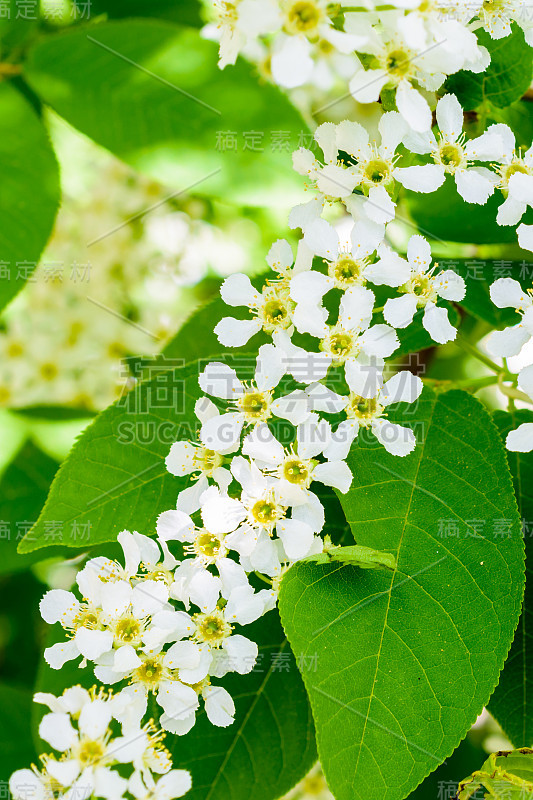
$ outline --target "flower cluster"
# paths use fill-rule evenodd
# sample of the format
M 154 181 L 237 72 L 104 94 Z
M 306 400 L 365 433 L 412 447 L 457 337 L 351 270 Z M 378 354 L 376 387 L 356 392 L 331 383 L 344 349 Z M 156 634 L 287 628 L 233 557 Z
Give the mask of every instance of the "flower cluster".
M 172 769 L 170 754 L 163 744 L 164 736 L 151 721 L 141 726 L 131 718 L 126 698 L 94 688 L 89 691 L 78 685 L 67 689 L 58 697 L 48 693 L 36 693 L 34 702 L 45 705 L 51 710 L 43 716 L 39 726 L 39 737 L 51 746 L 55 753 L 41 755 L 41 766 L 18 770 L 10 777 L 9 788 L 14 800 L 59 800 L 88 800 L 91 796 L 109 800 L 148 800 L 173 800 L 185 794 L 191 788 L 191 778 L 188 770 Z
M 307 62 L 293 47 L 310 52 L 322 40 L 340 48 L 359 35 L 359 51 L 373 56 L 350 83 L 361 93 L 361 71 L 382 91 L 394 70 L 397 110 L 381 114 L 377 143 L 358 122 L 323 123 L 314 134 L 324 158 L 302 148 L 294 154 L 294 168 L 308 179 L 315 197 L 290 211 L 289 226 L 303 231 L 295 253 L 287 240 L 276 240 L 266 257 L 271 273 L 262 285 L 242 273 L 231 274 L 221 285 L 221 298 L 234 312 L 217 322 L 214 332 L 223 348 L 249 347 L 250 355 L 209 362 L 198 376 L 197 439 L 174 442 L 165 461 L 169 473 L 189 482 L 178 494 L 175 507 L 162 511 L 156 522 L 156 538 L 123 530 L 118 536 L 125 564 L 103 557 L 91 558 L 77 574 L 77 591 L 54 589 L 45 594 L 40 609 L 45 622 L 61 625 L 67 636 L 44 651 L 47 663 L 56 670 L 72 659 L 92 668 L 99 683 L 115 690 L 70 688 L 60 697 L 35 695 L 52 710 L 41 722 L 40 735 L 62 756 L 44 756 L 42 769 L 22 770 L 11 777 L 14 800 L 24 800 L 23 786 L 31 786 L 39 800 L 81 794 L 90 797 L 172 800 L 190 788 L 189 774 L 171 768 L 170 756 L 162 746 L 162 730 L 183 736 L 193 728 L 201 704 L 213 726 L 228 727 L 235 719 L 235 700 L 218 681 L 231 672 L 244 675 L 254 670 L 259 648 L 244 629 L 275 608 L 281 577 L 294 562 L 329 550 L 322 486 L 346 494 L 352 482 L 350 451 L 366 436 L 394 457 L 406 457 L 417 447 L 414 431 L 394 420 L 402 408 L 419 400 L 423 380 L 395 363 L 405 331 L 418 325 L 432 343 L 445 344 L 457 338 L 451 304 L 463 300 L 467 288 L 462 276 L 433 262 L 429 243 L 419 234 L 412 235 L 402 256 L 391 247 L 388 225 L 394 220 L 400 187 L 426 193 L 436 191 L 450 175 L 464 201 L 483 205 L 498 188 L 504 196 L 496 222 L 515 226 L 533 200 L 531 152 L 517 154 L 510 128 L 500 123 L 468 141 L 463 130 L 463 110 L 454 94 L 437 101 L 435 132 L 419 88 L 439 88 L 436 79 L 460 68 L 477 68 L 484 58 L 463 20 L 436 15 L 437 6 L 390 12 L 380 15 L 379 29 L 371 14 L 344 14 L 344 30 L 339 30 L 330 4 L 311 2 L 243 1 L 225 4 L 221 49 L 229 63 L 252 36 L 271 37 L 273 73 L 283 64 Z M 495 358 L 514 357 L 533 337 L 533 300 L 515 280 L 502 278 L 490 288 L 496 306 L 515 308 L 521 319 L 515 326 L 493 333 L 488 346 Z M 509 449 L 533 449 L 533 423 L 508 434 Z M 350 223 L 349 242 L 325 217 L 335 203 Z M 533 368 L 531 363 L 519 372 L 516 391 L 533 396 Z M 427 58 L 417 58 L 416 70 L 402 68 L 407 48 L 427 48 Z M 521 245 L 533 240 L 533 225 L 517 228 Z M 480 7 L 479 18 L 497 36 L 506 28 L 495 26 Z M 432 56 L 439 36 L 445 37 L 440 58 Z M 112 770 L 117 764 L 129 765 L 130 777 Z M 145 723 L 149 708 L 159 719 Z
M 479 44 L 474 29 L 482 27 L 495 39 L 509 36 L 513 21 L 521 27 L 529 44 L 533 44 L 533 25 L 525 3 L 519 0 L 490 3 L 477 0 L 468 3 L 438 1 L 393 2 L 386 11 L 369 2 L 356 11 L 348 3 L 323 0 L 215 0 L 210 4 L 215 21 L 206 27 L 205 35 L 220 42 L 220 68 L 234 63 L 240 52 L 260 66 L 261 71 L 279 86 L 289 89 L 308 84 L 328 91 L 337 81 L 348 87 L 349 92 L 356 101 L 365 104 L 392 96 L 401 115 L 414 131 L 428 131 L 431 126 L 430 104 L 447 76 L 462 70 L 482 73 L 491 61 L 489 51 Z

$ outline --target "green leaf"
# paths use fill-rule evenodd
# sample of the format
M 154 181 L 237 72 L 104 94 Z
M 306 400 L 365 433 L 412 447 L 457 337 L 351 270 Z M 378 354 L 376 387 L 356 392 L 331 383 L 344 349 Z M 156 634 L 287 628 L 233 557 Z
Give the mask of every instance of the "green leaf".
M 21 47 L 35 32 L 39 22 L 37 9 L 30 10 L 29 18 L 25 18 L 24 13 L 24 9 L 18 2 L 18 0 L 8 0 L 2 4 L 2 17 L 0 17 L 0 52 L 4 60 L 7 52 L 13 49 Z
M 459 390 L 436 395 L 425 387 L 416 410 L 417 448 L 406 458 L 393 458 L 370 436 L 353 448 L 348 460 L 355 479 L 350 491 L 340 498 L 357 543 L 395 553 L 399 565 L 392 575 L 380 570 L 354 570 L 351 566 L 295 564 L 281 583 L 280 608 L 283 624 L 294 651 L 317 655 L 317 672 L 303 675 L 313 708 L 320 761 L 336 800 L 402 800 L 454 750 L 484 706 L 496 684 L 518 622 L 523 586 L 523 546 L 518 515 L 502 442 L 488 414 L 475 398 Z M 405 414 L 391 409 L 389 418 L 405 423 Z
M 273 611 L 246 627 L 246 635 L 258 644 L 259 655 L 256 667 L 247 675 L 229 675 L 216 683 L 224 686 L 234 698 L 236 709 L 235 722 L 225 729 L 212 726 L 203 711 L 198 713 L 195 727 L 185 736 L 166 735 L 165 745 L 171 750 L 174 768 L 185 768 L 192 772 L 193 786 L 187 800 L 276 800 L 296 784 L 310 768 L 316 759 L 316 749 L 312 716 L 303 682 L 281 626 L 277 612 Z M 96 681 L 91 666 L 80 669 L 75 662 L 69 662 L 59 671 L 51 669 L 43 659 L 40 664 L 36 690 L 61 694 L 65 687 L 80 683 L 89 689 Z M 32 728 L 39 748 L 38 725 L 46 709 L 36 705 L 33 710 Z M 65 640 L 65 635 L 58 625 L 53 627 L 46 646 Z M 309 661 L 308 668 L 313 670 L 313 663 Z
M 525 40 L 522 29 L 515 23 L 511 35 L 500 39 L 492 39 L 486 31 L 478 31 L 479 44 L 487 48 L 491 57 L 491 61 L 487 69 L 480 73 L 461 71 L 449 77 L 445 85 L 446 91 L 457 95 L 459 101 L 466 110 L 473 110 L 483 103 L 487 101 L 500 108 L 504 108 L 520 98 L 530 86 L 532 75 L 532 50 Z
M 30 726 L 30 719 L 32 700 L 32 694 L 30 690 L 20 688 L 4 683 L 0 683 L 0 705 L 2 712 L 4 725 L 0 726 L 0 780 L 4 786 L 13 772 L 18 769 L 29 768 L 30 764 L 36 760 L 36 754 L 31 737 Z
M 519 747 L 533 743 L 533 624 L 532 620 L 533 586 L 531 579 L 531 562 L 533 558 L 533 496 L 533 453 L 506 452 L 513 479 L 519 511 L 523 521 L 526 551 L 526 584 L 523 609 L 514 639 L 497 687 L 490 700 L 489 709 L 496 718 L 513 744 Z M 508 432 L 523 423 L 533 423 L 533 412 L 524 409 L 511 412 L 496 411 L 494 415 L 494 420 L 504 440 Z
M 141 17 L 167 19 L 185 25 L 201 26 L 202 22 L 200 14 L 200 0 L 182 0 L 178 3 L 173 0 L 152 0 L 148 3 L 144 0 L 91 0 L 90 5 L 91 18 L 101 14 L 106 14 L 108 18 Z M 82 9 L 86 8 L 87 0 L 75 0 L 76 4 Z
M 439 266 L 443 269 L 452 269 L 464 278 L 467 287 L 464 299 L 458 302 L 461 307 L 478 319 L 488 323 L 493 327 L 499 328 L 519 323 L 519 317 L 513 308 L 499 308 L 494 305 L 490 297 L 490 287 L 495 280 L 502 277 L 512 277 L 522 283 L 527 275 L 531 276 L 533 273 L 526 271 L 531 268 L 527 265 L 522 269 L 520 262 L 508 259 L 494 260 L 469 258 L 439 260 Z
M 25 68 L 26 79 L 38 94 L 72 125 L 132 165 L 180 191 L 192 190 L 196 193 L 225 196 L 236 202 L 254 205 L 265 205 L 279 201 L 285 208 L 302 197 L 302 181 L 292 170 L 290 154 L 307 128 L 298 113 L 278 89 L 269 85 L 259 85 L 249 66 L 242 62 L 222 72 L 217 65 L 217 44 L 201 38 L 198 31 L 155 20 L 125 20 L 77 28 L 43 40 L 31 49 Z M 290 145 L 278 147 L 275 140 L 280 131 L 287 134 Z
M 530 800 L 533 796 L 533 750 L 525 747 L 515 751 L 501 752 L 491 754 L 482 767 L 469 778 L 462 782 L 458 788 L 457 800 L 470 800 L 481 796 L 479 793 L 486 789 L 489 794 L 483 794 L 484 797 L 490 797 L 496 800 Z
M 394 571 L 396 568 L 396 559 L 392 554 L 358 545 L 335 547 L 328 549 L 324 552 L 309 556 L 302 560 L 307 563 L 328 564 L 333 562 L 345 564 L 365 569 L 386 569 Z
M 2 477 L 0 484 L 0 574 L 22 570 L 43 558 L 42 554 L 24 555 L 17 553 L 17 543 L 36 521 L 44 504 L 53 478 L 58 468 L 57 462 L 47 456 L 32 443 L 27 442 Z M 47 529 L 49 545 L 55 545 L 57 533 L 50 524 Z M 46 557 L 65 552 L 62 548 L 53 547 Z
M 36 265 L 51 233 L 59 202 L 59 183 L 58 166 L 46 131 L 41 121 L 29 103 L 13 86 L 6 82 L 0 82 L 0 171 L 2 178 L 0 185 L 0 215 L 2 222 L 0 233 L 0 310 L 4 307 L 22 287 Z
M 451 800 L 456 792 L 458 776 L 471 772 L 474 766 L 482 764 L 486 759 L 486 752 L 475 738 L 475 732 L 473 737 L 467 736 L 460 744 L 453 754 L 421 783 L 409 796 L 408 800 Z
M 516 230 L 511 226 L 500 226 L 495 223 L 498 207 L 504 199 L 498 191 L 483 205 L 466 203 L 458 193 L 452 176 L 447 175 L 445 182 L 437 191 L 431 194 L 431 203 L 423 194 L 406 191 L 405 195 L 410 215 L 420 231 L 426 238 L 444 242 L 448 241 L 478 244 L 488 244 L 516 242 Z
M 509 125 L 515 134 L 517 147 L 525 150 L 530 147 L 533 139 L 533 103 L 529 100 L 522 100 L 513 104 L 502 113 L 501 112 L 502 121 Z
M 226 353 L 230 354 L 249 352 L 251 348 L 250 344 L 237 348 L 224 348 L 213 331 L 217 322 L 225 316 L 230 316 L 240 319 L 246 319 L 250 317 L 249 310 L 243 307 L 228 307 L 219 295 L 202 306 L 189 317 L 181 328 L 165 347 L 162 355 L 166 358 L 183 358 L 187 361 L 195 359 L 206 359 Z M 271 340 L 261 333 L 252 340 L 254 351 L 262 344 Z M 262 278 L 259 285 L 263 283 Z
M 164 460 L 173 442 L 180 438 L 192 438 L 195 431 L 194 404 L 200 393 L 198 382 L 198 363 L 162 373 L 141 385 L 100 414 L 86 429 L 57 473 L 41 516 L 19 545 L 19 552 L 28 553 L 50 545 L 45 532 L 54 521 L 61 523 L 61 544 L 77 548 L 115 540 L 121 529 L 137 530 L 150 535 L 154 529 L 156 518 L 162 510 L 175 506 L 177 494 L 186 484 L 187 479 L 179 479 L 167 473 Z

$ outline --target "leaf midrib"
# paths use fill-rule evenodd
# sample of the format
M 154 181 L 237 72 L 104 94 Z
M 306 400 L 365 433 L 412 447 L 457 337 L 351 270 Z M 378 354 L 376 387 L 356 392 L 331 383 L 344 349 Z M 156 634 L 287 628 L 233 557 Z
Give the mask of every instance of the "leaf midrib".
M 388 599 L 387 606 L 384 617 L 380 641 L 376 661 L 376 665 L 363 728 L 359 745 L 359 749 L 356 763 L 354 771 L 354 778 L 352 782 L 352 787 L 356 778 L 368 721 L 370 713 L 383 645 L 385 631 L 388 627 L 388 617 L 391 601 L 392 591 L 398 570 L 399 558 L 405 532 L 407 525 L 421 464 L 424 456 L 425 446 L 433 420 L 436 405 L 439 397 L 435 397 L 430 415 L 428 419 L 428 424 L 425 437 L 421 447 L 420 454 L 411 487 L 411 493 L 406 510 L 396 556 L 396 565 L 393 572 L 388 592 Z

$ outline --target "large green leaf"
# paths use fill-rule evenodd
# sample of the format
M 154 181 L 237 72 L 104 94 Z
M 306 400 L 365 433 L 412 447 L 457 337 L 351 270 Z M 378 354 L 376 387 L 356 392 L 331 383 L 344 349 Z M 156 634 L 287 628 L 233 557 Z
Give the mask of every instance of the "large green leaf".
M 0 683 L 0 705 L 2 709 L 3 723 L 0 727 L 0 780 L 3 786 L 13 772 L 18 769 L 27 768 L 37 759 L 31 736 L 30 725 L 30 717 L 32 701 L 32 693 L 28 690 L 3 683 Z
M 233 202 L 263 205 L 277 200 L 285 206 L 303 196 L 301 180 L 292 170 L 290 153 L 298 144 L 300 132 L 306 130 L 305 122 L 278 89 L 268 85 L 260 85 L 244 61 L 223 72 L 217 67 L 217 44 L 201 38 L 199 31 L 154 20 L 125 20 L 78 28 L 43 40 L 30 51 L 25 70 L 26 78 L 37 93 L 71 124 L 137 168 L 154 176 L 168 186 L 182 191 L 229 196 Z M 290 145 L 280 147 L 275 143 L 280 131 L 286 132 Z
M 514 23 L 511 35 L 500 39 L 493 39 L 486 31 L 478 31 L 479 43 L 488 49 L 492 60 L 487 69 L 479 73 L 461 71 L 448 78 L 445 87 L 447 91 L 456 94 L 465 110 L 473 110 L 483 103 L 488 101 L 499 108 L 504 108 L 520 98 L 530 86 L 532 75 L 532 54 L 530 46 L 525 42 L 523 31 Z
M 51 233 L 59 201 L 59 185 L 58 166 L 44 126 L 29 103 L 11 84 L 4 82 L 0 84 L 0 175 L 0 215 L 2 222 L 0 233 L 0 310 L 4 307 L 23 286 L 35 267 Z
M 42 554 L 22 555 L 17 552 L 17 544 L 29 530 L 37 519 L 45 502 L 52 480 L 59 465 L 31 443 L 27 442 L 2 477 L 0 484 L 0 574 L 24 569 L 41 558 Z M 58 526 L 48 524 L 47 529 L 48 544 L 53 545 L 57 542 Z M 62 549 L 54 547 L 46 556 L 56 555 Z
M 489 709 L 497 719 L 511 741 L 518 747 L 533 745 L 533 624 L 532 620 L 533 596 L 533 583 L 530 579 L 532 570 L 531 563 L 533 556 L 533 453 L 507 452 L 508 460 L 513 478 L 518 506 L 523 523 L 526 551 L 526 585 L 522 615 L 506 662 L 497 687 L 489 702 Z M 521 424 L 533 422 L 533 412 L 525 409 L 511 412 L 496 411 L 494 420 L 504 439 L 509 431 Z
M 115 540 L 121 529 L 138 530 L 149 535 L 154 529 L 156 518 L 163 509 L 174 507 L 178 491 L 185 485 L 185 479 L 177 479 L 166 471 L 164 459 L 174 441 L 179 438 L 189 439 L 194 436 L 194 403 L 200 393 L 198 382 L 198 364 L 161 373 L 105 410 L 86 429 L 57 473 L 41 516 L 19 545 L 19 552 L 26 553 L 51 545 L 45 531 L 53 521 L 60 521 L 62 531 L 61 544 L 77 548 Z M 79 531 L 86 531 L 86 536 L 81 538 Z
M 392 575 L 345 566 L 319 566 L 295 564 L 281 583 L 280 606 L 283 624 L 294 651 L 317 655 L 317 672 L 303 675 L 315 717 L 319 757 L 336 800 L 402 800 L 454 750 L 486 703 L 497 682 L 518 621 L 523 589 L 524 554 L 519 520 L 504 450 L 495 426 L 479 402 L 465 392 L 434 393 L 425 388 L 416 410 L 417 448 L 406 458 L 394 458 L 374 441 L 361 440 L 348 457 L 355 478 L 351 490 L 340 498 L 357 543 L 396 554 L 399 568 Z M 510 537 L 494 535 L 502 527 L 510 532 Z M 401 420 L 397 410 L 391 409 L 390 418 Z

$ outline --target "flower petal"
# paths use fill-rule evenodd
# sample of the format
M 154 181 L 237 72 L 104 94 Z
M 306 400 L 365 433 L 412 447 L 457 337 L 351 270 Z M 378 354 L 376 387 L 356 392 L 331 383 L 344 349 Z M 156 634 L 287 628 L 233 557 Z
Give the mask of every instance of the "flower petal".
M 438 307 L 436 305 L 428 303 L 425 309 L 422 321 L 423 326 L 430 335 L 433 341 L 443 344 L 456 338 L 457 330 L 453 327 L 449 321 L 447 309 Z
M 507 449 L 514 452 L 529 452 L 533 450 L 533 423 L 523 423 L 516 429 L 512 431 L 507 435 L 506 444 Z
M 260 319 L 242 320 L 229 317 L 223 317 L 214 328 L 214 332 L 221 344 L 228 347 L 239 347 L 245 345 L 249 340 L 253 336 L 261 330 L 262 325 Z
M 389 453 L 393 455 L 402 457 L 407 455 L 414 450 L 416 444 L 416 440 L 413 433 L 410 429 L 382 419 L 376 419 L 372 421 L 372 430 L 376 437 Z
M 261 295 L 252 285 L 250 279 L 247 275 L 241 273 L 237 273 L 231 275 L 225 279 L 220 288 L 221 297 L 226 304 L 232 306 L 240 306 L 255 307 L 260 303 Z

